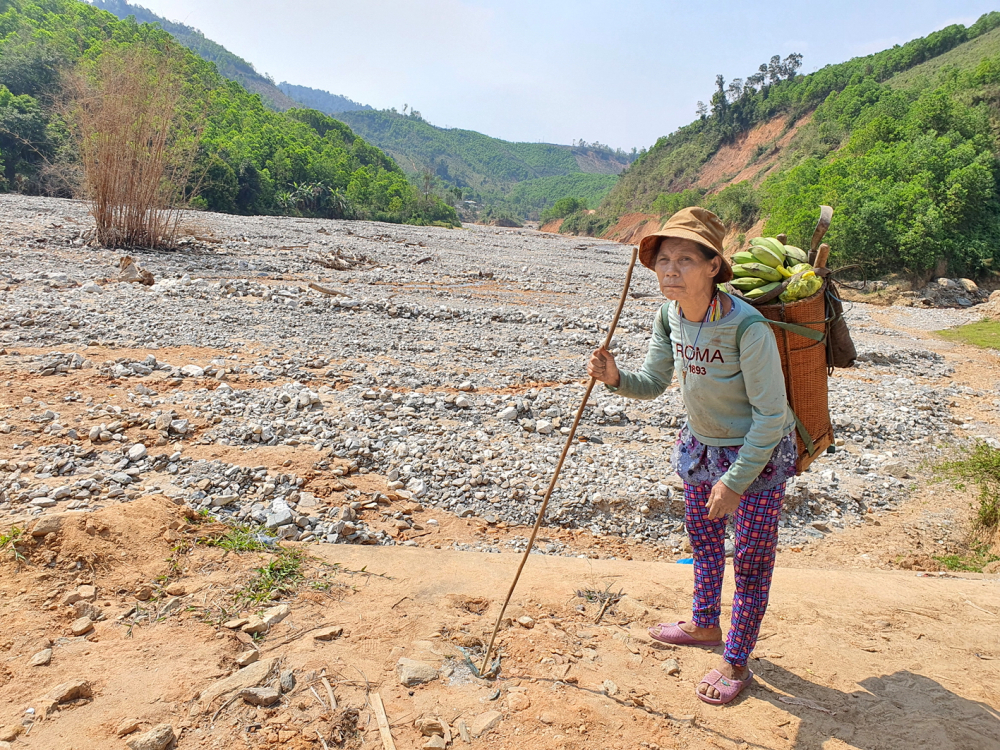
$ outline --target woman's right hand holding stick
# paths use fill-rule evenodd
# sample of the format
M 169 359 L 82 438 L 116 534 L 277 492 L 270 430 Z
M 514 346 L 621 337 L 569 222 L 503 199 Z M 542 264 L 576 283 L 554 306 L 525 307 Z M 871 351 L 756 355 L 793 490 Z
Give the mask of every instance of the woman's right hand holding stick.
M 602 347 L 595 350 L 592 354 L 587 364 L 587 372 L 589 376 L 612 387 L 619 387 L 620 383 L 620 374 L 613 355 Z

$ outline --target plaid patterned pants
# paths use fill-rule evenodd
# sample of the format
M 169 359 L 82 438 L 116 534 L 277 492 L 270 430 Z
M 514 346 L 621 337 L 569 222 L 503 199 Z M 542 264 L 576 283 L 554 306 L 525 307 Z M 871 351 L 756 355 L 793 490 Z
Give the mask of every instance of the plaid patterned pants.
M 733 601 L 731 625 L 726 641 L 724 657 L 727 662 L 740 667 L 745 666 L 758 638 L 761 623 L 767 607 L 769 591 L 775 561 L 778 535 L 778 525 L 785 488 L 783 483 L 772 489 L 743 496 L 735 515 L 735 550 L 734 561 L 736 590 Z M 720 625 L 721 597 L 725 564 L 725 541 L 726 519 L 708 520 L 707 502 L 711 491 L 710 485 L 685 485 L 685 525 L 693 548 L 694 566 L 694 588 L 693 621 L 699 628 L 710 628 Z

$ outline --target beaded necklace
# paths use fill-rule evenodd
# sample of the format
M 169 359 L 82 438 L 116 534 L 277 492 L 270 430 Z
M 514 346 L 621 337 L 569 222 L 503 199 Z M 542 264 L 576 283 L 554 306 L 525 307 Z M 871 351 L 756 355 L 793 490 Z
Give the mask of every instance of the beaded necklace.
M 685 329 L 682 322 L 681 328 L 682 348 L 682 359 L 683 369 L 681 375 L 682 381 L 686 381 L 686 376 L 691 364 L 697 356 L 697 346 L 703 326 L 707 322 L 716 322 L 723 317 L 723 306 L 721 300 L 721 296 L 715 291 L 705 316 L 701 322 L 692 347 L 694 357 L 690 358 L 686 357 L 686 352 Z M 680 316 L 683 317 L 682 311 Z

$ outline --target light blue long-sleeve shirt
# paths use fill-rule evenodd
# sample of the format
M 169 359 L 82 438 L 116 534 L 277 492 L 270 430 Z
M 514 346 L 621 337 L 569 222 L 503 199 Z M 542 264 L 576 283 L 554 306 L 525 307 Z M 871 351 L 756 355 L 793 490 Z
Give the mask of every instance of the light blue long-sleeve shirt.
M 765 467 L 779 441 L 794 428 L 794 416 L 788 404 L 777 344 L 769 324 L 749 325 L 740 343 L 736 339 L 737 331 L 743 319 L 761 316 L 752 306 L 730 296 L 732 311 L 717 322 L 693 323 L 682 319 L 676 303 L 665 304 L 670 331 L 664 328 L 662 310 L 657 313 L 654 323 L 653 334 L 643 367 L 635 373 L 620 369 L 621 381 L 619 387 L 607 389 L 627 398 L 650 400 L 664 393 L 677 370 L 689 429 L 701 443 L 716 446 L 741 446 L 738 459 L 720 479 L 726 486 L 742 495 Z

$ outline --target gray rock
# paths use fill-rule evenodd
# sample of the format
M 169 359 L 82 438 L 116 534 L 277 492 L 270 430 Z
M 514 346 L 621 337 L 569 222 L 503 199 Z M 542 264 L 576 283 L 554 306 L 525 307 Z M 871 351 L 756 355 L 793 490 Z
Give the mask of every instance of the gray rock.
M 291 509 L 286 506 L 275 511 L 267 515 L 265 523 L 265 527 L 269 529 L 275 529 L 282 526 L 286 526 L 293 523 L 294 517 Z
M 127 455 L 129 460 L 133 462 L 138 462 L 147 456 L 147 449 L 144 444 L 139 443 L 132 446 L 129 450 Z
M 54 514 L 42 516 L 35 524 L 32 528 L 31 535 L 34 537 L 41 537 L 51 533 L 56 533 L 60 530 L 63 520 L 63 515 Z
M 57 704 L 75 700 L 93 698 L 93 690 L 91 685 L 88 681 L 81 679 L 77 679 L 61 683 L 48 691 L 39 701 L 43 703 L 50 701 Z
M 127 747 L 131 750 L 165 750 L 176 739 L 174 731 L 171 725 L 167 724 L 160 724 L 155 726 L 150 730 L 131 739 L 126 742 Z
M 235 662 L 239 668 L 244 668 L 258 661 L 259 659 L 259 652 L 255 649 L 248 649 L 236 657 Z
M 272 627 L 282 621 L 290 614 L 291 610 L 290 606 L 286 604 L 280 604 L 266 610 L 259 615 L 252 616 L 242 629 L 245 633 L 254 634 L 265 633 Z
M 127 717 L 119 722 L 116 726 L 114 732 L 117 737 L 123 737 L 136 731 L 140 728 L 142 722 L 132 717 Z
M 499 711 L 488 711 L 473 718 L 469 725 L 469 730 L 473 737 L 479 737 L 489 732 L 499 724 L 503 717 Z
M 199 698 L 201 705 L 206 707 L 212 704 L 215 700 L 220 698 L 224 700 L 232 694 L 243 689 L 260 685 L 269 676 L 277 661 L 274 657 L 256 662 L 245 668 L 241 669 L 235 673 L 214 683 L 200 693 Z
M 317 640 L 327 641 L 339 638 L 343 635 L 344 628 L 341 626 L 331 626 L 322 628 L 314 632 L 313 638 Z
M 295 688 L 296 680 L 293 670 L 286 670 L 281 672 L 279 679 L 280 691 L 283 693 L 289 693 Z
M 409 687 L 429 682 L 438 678 L 438 669 L 432 665 L 425 662 L 409 659 L 404 657 L 399 659 L 396 666 L 396 673 L 400 683 L 404 686 Z
M 29 662 L 29 666 L 45 666 L 50 663 L 52 656 L 52 648 L 46 648 L 34 654 Z
M 254 706 L 271 706 L 280 701 L 280 695 L 279 691 L 272 688 L 260 687 L 246 688 L 239 693 L 240 697 L 247 703 Z

